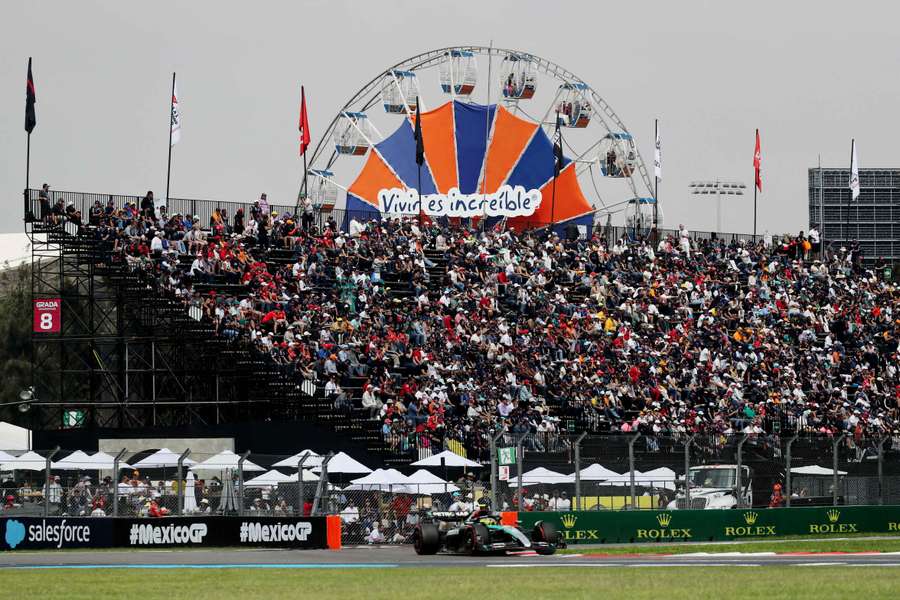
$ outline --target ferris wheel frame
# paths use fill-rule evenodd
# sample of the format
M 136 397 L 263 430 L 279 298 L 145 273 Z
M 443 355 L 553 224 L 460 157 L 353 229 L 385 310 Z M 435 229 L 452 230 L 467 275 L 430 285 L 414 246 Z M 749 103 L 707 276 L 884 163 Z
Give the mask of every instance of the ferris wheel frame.
M 395 71 L 416 71 L 440 66 L 447 56 L 453 53 L 469 52 L 477 56 L 485 56 L 490 60 L 486 85 L 493 86 L 490 73 L 490 66 L 493 58 L 503 59 L 511 55 L 528 58 L 539 72 L 577 91 L 584 101 L 593 106 L 591 121 L 596 119 L 607 135 L 622 133 L 630 134 L 624 123 L 608 103 L 585 81 L 567 69 L 554 62 L 525 51 L 489 46 L 451 46 L 428 51 L 403 60 L 385 69 L 356 92 L 337 113 L 316 145 L 308 163 L 307 175 L 321 178 L 320 172 L 329 172 L 340 155 L 334 147 L 332 138 L 338 124 L 345 113 L 364 113 L 382 102 L 381 90 L 386 77 L 395 77 Z M 655 193 L 647 167 L 636 143 L 636 170 L 623 178 L 627 181 L 634 198 L 647 197 L 655 198 Z M 540 127 L 555 128 L 555 121 L 547 121 L 558 104 L 563 90 L 561 85 L 556 91 L 546 113 L 538 123 Z M 572 160 L 580 164 L 576 171 L 582 174 L 587 167 L 585 157 L 601 146 L 603 136 Z M 458 95 L 450 91 L 450 98 L 472 103 L 471 95 Z M 497 105 L 503 102 L 517 107 L 519 100 L 498 97 Z M 348 187 L 330 179 L 331 183 L 346 192 Z M 297 198 L 302 198 L 307 192 L 302 183 Z M 419 110 L 424 111 L 424 99 L 418 98 Z M 372 149 L 376 142 L 366 136 L 366 140 Z M 615 204 L 625 204 L 632 199 L 627 199 Z M 410 103 L 404 98 L 404 104 L 408 107 Z M 608 209 L 605 214 L 613 214 Z M 412 116 L 407 108 L 406 114 Z

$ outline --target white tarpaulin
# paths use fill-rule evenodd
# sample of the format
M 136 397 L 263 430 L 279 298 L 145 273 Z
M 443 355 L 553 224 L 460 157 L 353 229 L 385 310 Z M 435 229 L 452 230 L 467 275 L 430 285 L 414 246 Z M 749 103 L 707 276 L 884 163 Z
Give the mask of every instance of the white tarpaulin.
M 795 467 L 791 469 L 791 473 L 798 475 L 821 476 L 833 476 L 834 472 L 832 469 L 815 465 L 808 465 L 810 466 Z M 837 475 L 846 475 L 848 472 L 838 470 Z
M 288 458 L 275 463 L 273 467 L 288 467 L 296 470 L 301 460 L 305 458 L 303 462 L 303 469 L 309 469 L 320 466 L 324 458 L 312 450 L 306 449 Z
M 190 468 L 195 471 L 202 470 L 212 471 L 229 469 L 238 470 L 241 456 L 229 450 L 225 450 L 201 462 L 195 464 Z M 242 462 L 243 472 L 254 471 L 264 472 L 266 470 L 247 459 Z
M 442 467 L 440 466 L 453 467 L 480 468 L 481 464 L 461 456 L 449 450 L 444 451 L 421 460 L 411 463 L 412 467 Z
M 364 474 L 372 473 L 372 470 L 354 459 L 342 451 L 334 455 L 327 465 L 328 473 Z M 321 473 L 321 465 L 311 469 L 314 473 Z
M 179 455 L 166 448 L 164 448 L 133 464 L 133 467 L 138 469 L 145 468 L 154 468 L 177 467 L 178 463 Z M 197 462 L 187 457 L 182 464 L 189 467 Z

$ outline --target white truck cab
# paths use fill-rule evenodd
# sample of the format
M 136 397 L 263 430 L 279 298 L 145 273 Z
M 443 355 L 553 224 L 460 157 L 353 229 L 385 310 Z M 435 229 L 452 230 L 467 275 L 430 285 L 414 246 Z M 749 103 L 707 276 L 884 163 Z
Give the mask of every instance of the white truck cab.
M 688 472 L 687 484 L 690 490 L 690 506 L 688 504 L 685 492 L 685 481 L 681 480 L 681 487 L 675 499 L 668 504 L 667 509 L 729 509 L 741 506 L 747 507 L 752 506 L 752 474 L 750 468 L 746 466 L 741 466 L 740 491 L 737 490 L 738 483 L 737 478 L 738 466 L 734 464 L 716 464 L 691 467 Z

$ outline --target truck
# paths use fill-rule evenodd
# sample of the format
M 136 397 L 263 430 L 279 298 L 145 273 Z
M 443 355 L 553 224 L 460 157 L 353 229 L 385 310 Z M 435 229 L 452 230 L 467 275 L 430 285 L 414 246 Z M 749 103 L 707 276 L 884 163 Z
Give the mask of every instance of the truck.
M 689 468 L 687 479 L 679 479 L 676 483 L 679 489 L 675 499 L 668 504 L 667 509 L 727 509 L 753 506 L 753 470 L 745 465 L 741 465 L 740 490 L 737 489 L 738 483 L 737 478 L 738 468 L 737 464 L 711 464 Z M 690 492 L 690 506 L 688 502 L 685 490 L 688 485 Z

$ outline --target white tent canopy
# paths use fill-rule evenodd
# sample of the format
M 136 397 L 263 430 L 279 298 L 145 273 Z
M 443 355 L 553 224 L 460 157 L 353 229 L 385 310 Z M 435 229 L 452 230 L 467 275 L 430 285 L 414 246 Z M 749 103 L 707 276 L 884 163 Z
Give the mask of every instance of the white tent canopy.
M 1 465 L 5 462 L 15 460 L 16 457 L 1 450 L 0 451 L 0 465 Z
M 604 482 L 605 485 L 620 486 L 629 486 L 631 481 L 631 476 L 629 472 L 627 472 L 615 477 L 611 477 Z M 642 477 L 644 477 L 643 473 L 636 469 L 634 472 L 634 480 L 637 485 L 640 482 Z
M 305 458 L 303 465 L 303 469 L 309 469 L 320 466 L 324 459 L 321 455 L 310 449 L 306 449 L 288 458 L 275 463 L 273 467 L 288 467 L 296 470 L 301 460 Z
M 354 459 L 342 451 L 334 455 L 328 463 L 327 466 L 328 473 L 364 474 L 372 473 L 372 470 Z M 316 473 L 321 473 L 322 468 L 320 464 L 311 470 Z
M 133 464 L 133 468 L 154 468 L 177 467 L 180 454 L 175 453 L 165 447 L 139 461 Z M 196 464 L 196 461 L 186 457 L 182 465 L 189 466 Z
M 547 469 L 543 467 L 538 467 L 522 474 L 522 485 L 552 484 L 560 484 L 569 483 L 571 480 L 570 476 Z M 509 487 L 517 487 L 519 484 L 519 476 L 509 478 Z
M 459 489 L 456 485 L 449 483 L 425 469 L 420 469 L 407 477 L 407 485 L 418 492 L 424 494 L 432 494 L 458 491 Z
M 580 481 L 604 481 L 613 478 L 617 478 L 621 475 L 597 463 L 593 463 L 580 471 Z M 575 475 L 574 472 L 569 478 L 570 482 L 575 482 Z
M 91 457 L 81 450 L 77 450 L 72 453 L 61 460 L 51 463 L 52 470 L 94 470 L 99 469 L 91 461 Z
M 834 470 L 816 465 L 804 466 L 791 468 L 791 473 L 798 475 L 823 476 L 834 476 Z M 837 475 L 846 475 L 848 472 L 838 470 Z
M 225 450 L 199 463 L 192 465 L 191 469 L 195 471 L 201 470 L 216 471 L 231 469 L 238 470 L 241 456 L 229 450 Z M 242 467 L 245 472 L 252 471 L 265 471 L 265 469 L 248 460 L 243 461 Z
M 407 477 L 395 469 L 377 469 L 363 477 L 351 481 L 351 485 L 345 489 L 350 490 L 362 490 L 379 491 L 399 493 L 414 493 L 415 490 L 407 486 Z
M 102 451 L 99 451 L 89 457 L 89 461 L 93 465 L 92 469 L 105 470 L 112 470 L 114 467 L 115 457 Z M 118 464 L 119 469 L 130 469 L 133 467 L 121 459 Z
M 446 450 L 439 453 L 412 463 L 411 466 L 418 467 L 440 467 L 442 466 L 451 467 L 479 468 L 483 466 L 479 463 L 471 460 L 457 454 L 449 450 Z
M 45 469 L 46 465 L 46 458 L 32 451 L 29 451 L 15 458 L 11 461 L 3 461 L 2 466 L 3 470 L 24 470 L 41 471 Z
M 249 480 L 244 483 L 244 487 L 261 487 L 276 486 L 280 483 L 296 482 L 296 479 L 277 470 L 272 469 L 263 474 Z

